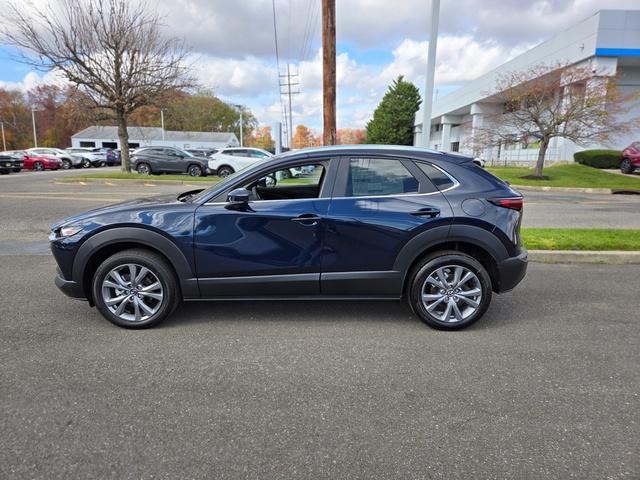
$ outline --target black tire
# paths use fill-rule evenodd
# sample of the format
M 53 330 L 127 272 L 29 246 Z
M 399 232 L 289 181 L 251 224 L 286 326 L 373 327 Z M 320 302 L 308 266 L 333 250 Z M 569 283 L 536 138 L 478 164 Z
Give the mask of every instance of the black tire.
M 90 160 L 85 158 L 83 158 L 81 164 L 82 168 L 91 168 L 92 165 Z
M 144 175 L 150 175 L 152 172 L 150 167 L 149 164 L 145 163 L 138 163 L 136 167 L 136 170 L 139 174 Z
M 413 311 L 424 322 L 433 328 L 441 330 L 459 330 L 469 326 L 481 318 L 490 304 L 492 293 L 492 285 L 490 277 L 485 268 L 479 262 L 469 255 L 455 251 L 441 251 L 432 254 L 421 260 L 411 273 L 408 289 L 408 300 Z M 423 301 L 423 292 L 425 288 L 437 290 L 439 288 L 426 283 L 429 277 L 440 269 L 446 275 L 453 276 L 455 269 L 447 268 L 459 266 L 475 275 L 470 281 L 475 282 L 474 289 L 480 289 L 480 299 L 476 297 L 469 299 L 478 305 L 474 307 L 461 297 L 470 298 L 465 295 L 458 295 L 454 292 L 461 290 L 447 283 L 448 290 L 430 291 L 429 294 L 444 294 L 445 299 L 433 310 L 428 311 Z M 452 303 L 452 307 L 462 314 L 460 320 L 444 321 L 442 317 L 448 314 L 445 310 L 438 318 L 437 313 L 448 308 L 448 303 Z M 455 315 L 453 309 L 448 315 Z M 463 305 L 463 311 L 459 307 Z M 465 312 L 469 316 L 464 316 Z
M 288 179 L 293 177 L 293 176 L 290 170 L 286 169 L 285 169 L 281 171 L 282 179 Z
M 15 173 L 18 173 L 22 170 L 19 168 L 15 168 L 11 170 Z
M 236 172 L 235 171 L 232 167 L 224 165 L 217 169 L 217 175 L 224 178 Z
M 33 169 L 37 171 L 43 171 L 44 169 L 44 165 L 39 161 L 35 161 L 33 165 Z
M 72 164 L 70 160 L 68 159 L 62 159 L 62 169 L 67 170 L 71 168 L 72 166 Z
M 94 166 L 99 167 L 105 167 L 107 166 L 107 162 L 105 161 L 101 161 L 96 165 Z
M 98 267 L 93 276 L 92 283 L 92 296 L 97 309 L 105 318 L 116 325 L 127 328 L 148 328 L 156 325 L 171 315 L 180 302 L 180 293 L 177 281 L 172 268 L 163 257 L 153 252 L 142 249 L 132 249 L 119 252 L 109 257 Z M 135 264 L 146 268 L 157 278 L 161 285 L 163 298 L 159 302 L 157 311 L 147 319 L 135 321 L 126 320 L 115 314 L 105 303 L 102 292 L 102 284 L 109 272 L 116 267 L 129 264 Z
M 631 160 L 628 158 L 623 158 L 620 165 L 621 172 L 625 174 L 629 174 L 633 173 L 634 169 L 635 169 L 632 164 Z
M 203 170 L 201 166 L 194 164 L 193 164 L 188 167 L 187 172 L 189 176 L 196 177 L 201 177 L 203 174 Z
M 6 169 L 1 169 L 0 172 L 1 175 L 5 175 L 10 174 L 10 170 Z

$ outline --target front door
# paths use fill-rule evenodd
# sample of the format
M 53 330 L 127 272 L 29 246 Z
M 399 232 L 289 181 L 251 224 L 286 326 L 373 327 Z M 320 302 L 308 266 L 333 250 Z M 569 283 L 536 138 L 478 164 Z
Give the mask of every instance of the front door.
M 320 268 L 322 232 L 330 201 L 328 194 L 323 189 L 328 162 L 309 165 L 309 173 L 301 177 L 284 179 L 281 170 L 268 171 L 242 185 L 237 185 L 233 188 L 245 187 L 250 193 L 250 200 L 246 206 L 237 207 L 220 200 L 201 205 L 196 211 L 194 233 L 196 266 L 201 293 L 205 297 L 253 297 L 285 295 L 313 295 L 319 293 Z
M 400 251 L 411 238 L 427 229 L 443 226 L 445 231 L 452 220 L 453 212 L 447 200 L 436 188 L 426 175 L 410 160 L 382 158 L 342 158 L 329 214 L 326 220 L 323 253 L 321 287 L 322 294 L 331 295 L 379 296 L 386 295 L 396 297 L 401 294 L 402 273 L 394 270 L 394 263 Z

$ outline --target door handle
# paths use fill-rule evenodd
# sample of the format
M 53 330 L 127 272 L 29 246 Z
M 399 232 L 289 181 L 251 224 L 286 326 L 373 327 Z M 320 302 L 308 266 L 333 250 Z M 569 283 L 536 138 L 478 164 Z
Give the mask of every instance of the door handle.
M 291 218 L 291 221 L 298 222 L 306 226 L 315 226 L 322 219 L 319 216 L 311 214 L 304 214 L 297 217 Z
M 410 213 L 412 214 L 410 215 L 419 216 L 426 216 L 432 218 L 438 217 L 441 213 L 439 208 L 434 207 L 426 207 Z

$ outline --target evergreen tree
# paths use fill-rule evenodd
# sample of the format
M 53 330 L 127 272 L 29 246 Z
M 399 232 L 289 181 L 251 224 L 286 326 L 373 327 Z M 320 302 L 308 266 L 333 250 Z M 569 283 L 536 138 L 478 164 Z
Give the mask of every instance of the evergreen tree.
M 413 138 L 414 118 L 421 102 L 420 93 L 416 86 L 399 76 L 388 89 L 373 115 L 373 119 L 368 122 L 366 128 L 368 143 L 376 144 L 413 145 Z

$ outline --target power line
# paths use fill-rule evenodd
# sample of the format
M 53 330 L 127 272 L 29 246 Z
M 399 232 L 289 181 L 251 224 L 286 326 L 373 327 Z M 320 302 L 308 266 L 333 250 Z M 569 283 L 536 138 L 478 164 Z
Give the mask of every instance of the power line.
M 282 112 L 283 118 L 283 123 L 286 128 L 287 121 L 285 104 L 284 104 L 281 92 L 280 64 L 279 53 L 278 39 L 277 28 L 277 20 L 276 7 L 275 0 L 272 0 L 273 21 L 274 37 L 275 52 L 276 56 L 278 88 L 279 98 L 281 105 Z

